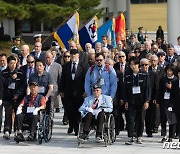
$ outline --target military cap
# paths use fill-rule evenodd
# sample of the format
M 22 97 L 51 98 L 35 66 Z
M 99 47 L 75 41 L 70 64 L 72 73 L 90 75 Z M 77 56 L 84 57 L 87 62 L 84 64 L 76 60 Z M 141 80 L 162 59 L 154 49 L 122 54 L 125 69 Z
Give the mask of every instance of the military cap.
M 42 36 L 42 34 L 38 34 L 34 35 L 34 38 L 37 38 Z
M 93 84 L 93 89 L 97 89 L 100 88 L 101 90 L 101 85 L 97 84 L 95 84 L 94 86 Z
M 70 54 L 75 54 L 79 53 L 77 49 L 71 49 L 70 52 Z
M 33 85 L 38 86 L 40 85 L 36 82 L 34 81 L 30 83 L 29 86 Z
M 11 40 L 16 41 L 14 40 L 18 41 L 21 41 L 21 38 L 19 36 L 15 36 L 11 38 L 13 39 Z
M 144 28 L 142 26 L 138 28 L 139 30 Z

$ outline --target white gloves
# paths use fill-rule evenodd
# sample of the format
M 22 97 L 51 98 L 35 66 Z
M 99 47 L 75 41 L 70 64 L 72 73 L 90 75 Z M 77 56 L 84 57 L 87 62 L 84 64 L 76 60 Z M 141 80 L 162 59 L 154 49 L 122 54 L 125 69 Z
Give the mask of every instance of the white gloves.
M 93 109 L 90 107 L 86 107 L 86 111 L 93 113 Z
M 18 107 L 17 112 L 16 110 L 16 115 L 23 113 L 22 112 L 22 107 Z
M 39 108 L 35 108 L 33 114 L 33 115 L 37 115 L 39 110 L 41 110 Z
M 2 105 L 2 100 L 0 100 L 0 105 Z

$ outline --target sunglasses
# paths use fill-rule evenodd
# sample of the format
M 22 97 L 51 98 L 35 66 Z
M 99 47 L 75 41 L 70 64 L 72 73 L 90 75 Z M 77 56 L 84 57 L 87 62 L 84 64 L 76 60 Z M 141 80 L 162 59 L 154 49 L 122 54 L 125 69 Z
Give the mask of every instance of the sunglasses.
M 104 60 L 100 59 L 96 59 L 97 62 L 102 62 Z
M 124 58 L 126 56 L 119 56 L 119 58 Z
M 70 58 L 70 56 L 64 56 L 64 58 Z
M 27 61 L 27 63 L 34 63 L 34 61 Z
M 141 66 L 148 66 L 148 64 L 141 64 Z

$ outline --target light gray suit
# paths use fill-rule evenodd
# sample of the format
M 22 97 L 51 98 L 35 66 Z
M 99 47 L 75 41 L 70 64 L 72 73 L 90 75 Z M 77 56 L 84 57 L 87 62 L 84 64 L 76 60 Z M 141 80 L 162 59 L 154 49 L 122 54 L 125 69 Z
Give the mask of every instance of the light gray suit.
M 60 102 L 59 98 L 57 101 L 57 97 L 59 93 L 58 90 L 58 86 L 60 82 L 62 71 L 62 66 L 59 64 L 55 62 L 52 62 L 52 64 L 49 70 L 49 74 L 51 74 L 53 81 L 53 86 L 54 84 L 52 95 L 51 93 L 52 98 L 52 102 L 54 103 L 51 103 L 55 105 L 53 105 L 54 107 L 55 108 L 59 108 L 59 100 Z

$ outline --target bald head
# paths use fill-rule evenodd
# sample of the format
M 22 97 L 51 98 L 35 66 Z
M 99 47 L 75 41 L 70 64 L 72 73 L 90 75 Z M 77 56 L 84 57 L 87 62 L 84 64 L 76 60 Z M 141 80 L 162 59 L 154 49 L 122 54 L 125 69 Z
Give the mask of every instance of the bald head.
M 21 48 L 21 52 L 23 57 L 27 57 L 25 56 L 29 55 L 29 50 L 30 52 L 29 46 L 25 44 L 26 45 L 22 45 Z

